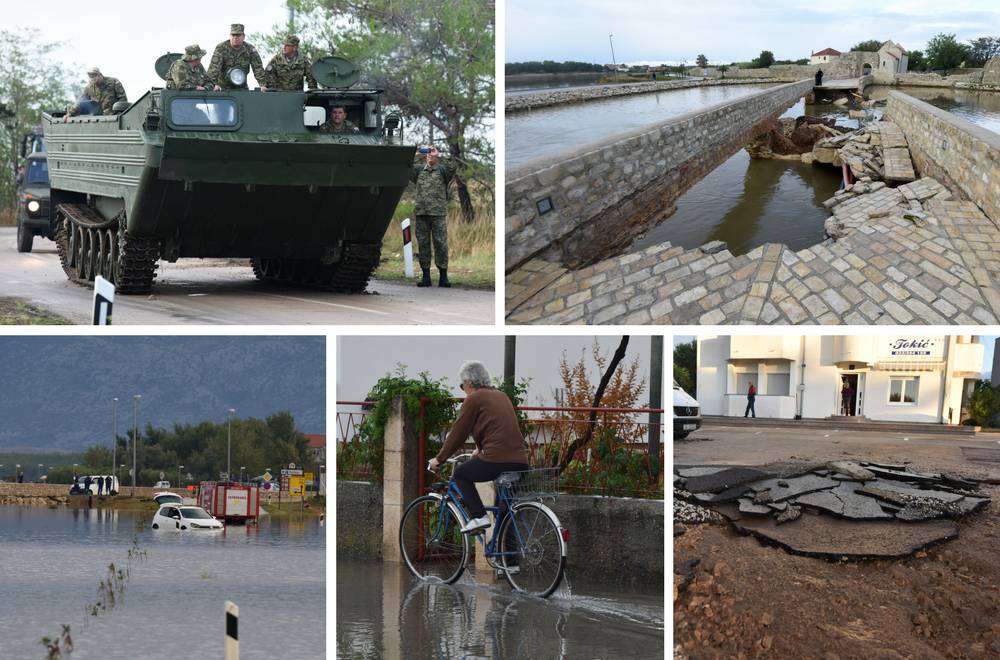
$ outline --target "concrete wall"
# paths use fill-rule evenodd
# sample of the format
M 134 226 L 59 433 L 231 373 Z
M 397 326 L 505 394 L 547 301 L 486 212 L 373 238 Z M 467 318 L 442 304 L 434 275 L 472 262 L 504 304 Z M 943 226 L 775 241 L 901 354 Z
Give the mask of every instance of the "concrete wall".
M 338 558 L 382 559 L 383 518 L 382 513 L 382 485 L 365 482 L 337 480 L 336 485 L 336 552 Z
M 818 69 L 823 71 L 825 80 L 848 79 L 861 76 L 864 63 L 872 66 L 873 70 L 878 68 L 878 53 L 849 52 L 826 63 L 801 65 L 773 65 L 767 68 L 749 69 L 728 69 L 725 74 L 727 78 L 754 78 L 771 77 L 783 80 L 800 80 L 806 77 L 814 77 Z
M 901 127 L 907 139 L 914 164 L 921 176 L 932 176 L 939 179 L 955 192 L 975 202 L 994 223 L 1000 224 L 1000 135 L 975 125 L 952 114 L 898 91 L 891 91 L 884 116 Z
M 567 563 L 571 578 L 575 575 L 604 580 L 639 582 L 651 581 L 662 582 L 664 571 L 664 500 L 643 500 L 639 499 L 564 495 L 548 503 L 571 534 Z M 380 551 L 383 537 L 382 520 L 382 500 L 379 486 L 363 482 L 337 481 L 336 553 L 338 557 L 382 559 Z
M 634 237 L 669 215 L 678 196 L 765 129 L 775 119 L 812 89 L 812 78 L 771 88 L 580 148 L 568 154 L 533 161 L 507 173 L 505 210 L 506 270 L 510 270 L 535 255 L 553 249 L 568 266 L 575 267 L 616 253 L 629 244 Z M 541 216 L 537 204 L 548 197 L 553 209 Z
M 0 496 L 39 497 L 52 497 L 68 495 L 72 484 L 4 483 L 0 485 Z M 138 497 L 151 497 L 154 493 L 168 490 L 180 494 L 186 494 L 185 490 L 176 488 L 170 489 L 157 489 L 150 487 L 137 487 L 134 494 Z M 128 484 L 121 484 L 121 496 L 127 496 L 132 492 Z

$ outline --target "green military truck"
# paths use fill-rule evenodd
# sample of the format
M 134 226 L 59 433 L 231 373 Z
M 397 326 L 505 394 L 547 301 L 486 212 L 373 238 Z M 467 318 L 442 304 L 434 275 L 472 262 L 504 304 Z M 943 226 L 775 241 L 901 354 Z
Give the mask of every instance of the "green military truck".
M 379 260 L 382 239 L 407 182 L 415 147 L 404 144 L 401 119 L 396 113 L 384 114 L 380 89 L 352 89 L 360 74 L 347 60 L 331 57 L 316 61 L 312 70 L 321 88 L 313 91 L 187 91 L 153 88 L 134 103 L 115 108 L 115 115 L 64 117 L 62 113 L 43 114 L 56 242 L 63 267 L 70 280 L 88 285 L 98 274 L 115 283 L 118 292 L 129 294 L 150 292 L 159 259 L 171 262 L 183 257 L 249 258 L 257 278 L 355 292 L 363 292 Z M 358 133 L 326 133 L 319 130 L 333 107 L 343 105 Z M 156 69 L 163 79 L 177 54 L 168 54 L 157 60 Z

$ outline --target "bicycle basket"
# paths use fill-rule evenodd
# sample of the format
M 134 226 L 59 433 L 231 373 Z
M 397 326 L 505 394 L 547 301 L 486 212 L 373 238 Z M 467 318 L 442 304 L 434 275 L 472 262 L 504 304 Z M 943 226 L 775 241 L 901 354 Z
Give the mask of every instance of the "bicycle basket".
M 558 493 L 558 486 L 559 468 L 542 468 L 523 471 L 502 473 L 495 481 L 498 488 L 506 488 L 512 500 L 523 500 L 549 498 L 555 498 Z

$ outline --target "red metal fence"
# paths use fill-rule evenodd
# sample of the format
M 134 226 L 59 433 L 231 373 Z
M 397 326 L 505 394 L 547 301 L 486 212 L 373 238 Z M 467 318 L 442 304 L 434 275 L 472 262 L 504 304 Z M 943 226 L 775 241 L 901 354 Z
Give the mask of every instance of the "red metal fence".
M 632 408 L 591 408 L 523 406 L 518 408 L 530 462 L 533 467 L 546 467 L 561 464 L 573 443 L 584 443 L 587 431 L 592 430 L 590 439 L 575 452 L 574 459 L 560 477 L 560 490 L 568 493 L 663 498 L 663 484 L 662 409 Z M 375 464 L 382 458 L 364 450 L 357 431 L 366 414 L 366 401 L 337 401 L 338 478 L 368 480 L 381 471 Z M 440 446 L 440 438 L 421 438 L 420 459 L 422 464 L 428 455 L 427 446 Z M 650 452 L 649 434 L 651 427 L 657 440 L 655 455 Z M 423 492 L 425 472 L 421 471 L 420 486 Z M 594 422 L 589 419 L 592 412 L 596 413 Z

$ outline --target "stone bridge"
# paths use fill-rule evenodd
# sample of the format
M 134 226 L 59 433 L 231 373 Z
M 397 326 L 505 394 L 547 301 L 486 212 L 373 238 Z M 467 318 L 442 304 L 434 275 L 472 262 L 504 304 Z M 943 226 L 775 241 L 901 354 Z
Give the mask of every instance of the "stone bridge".
M 809 79 L 774 87 L 620 135 L 558 156 L 536 160 L 507 173 L 505 211 L 506 271 L 510 271 L 533 257 L 544 255 L 574 269 L 620 252 L 639 234 L 671 214 L 674 201 L 688 188 L 769 127 L 770 123 L 812 89 L 813 81 Z

